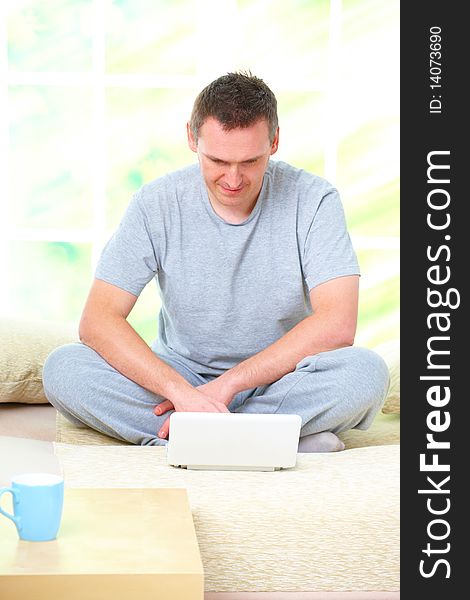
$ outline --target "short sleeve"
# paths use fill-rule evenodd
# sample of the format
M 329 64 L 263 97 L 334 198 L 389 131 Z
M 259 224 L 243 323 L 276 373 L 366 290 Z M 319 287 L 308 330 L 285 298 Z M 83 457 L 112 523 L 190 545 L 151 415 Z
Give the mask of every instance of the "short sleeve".
M 148 219 L 142 199 L 141 192 L 137 192 L 132 199 L 115 233 L 104 247 L 95 272 L 96 278 L 115 285 L 128 292 L 138 296 L 146 285 L 156 274 L 158 270 L 157 258 Z
M 360 271 L 356 255 L 347 230 L 344 212 L 338 192 L 334 189 L 330 189 L 323 197 L 320 202 L 313 218 L 305 240 L 302 266 L 305 280 L 309 290 L 331 279 L 342 276 L 359 275 Z

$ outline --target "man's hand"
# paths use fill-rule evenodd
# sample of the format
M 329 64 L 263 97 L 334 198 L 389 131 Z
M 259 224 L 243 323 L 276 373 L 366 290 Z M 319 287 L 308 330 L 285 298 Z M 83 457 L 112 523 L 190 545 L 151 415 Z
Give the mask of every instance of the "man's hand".
M 238 390 L 232 387 L 229 387 L 228 382 L 230 370 L 226 372 L 226 373 L 207 383 L 197 387 L 197 389 L 217 402 L 221 402 L 227 406 L 231 403 L 235 394 Z
M 169 410 L 174 410 L 178 412 L 228 412 L 227 405 L 213 396 L 206 394 L 204 388 L 210 384 L 204 384 L 185 393 L 180 397 L 169 400 L 165 400 L 154 408 L 154 413 L 159 417 Z M 165 439 L 168 437 L 170 424 L 170 417 L 168 417 L 158 432 L 158 437 Z M 210 392 L 214 388 L 209 388 Z

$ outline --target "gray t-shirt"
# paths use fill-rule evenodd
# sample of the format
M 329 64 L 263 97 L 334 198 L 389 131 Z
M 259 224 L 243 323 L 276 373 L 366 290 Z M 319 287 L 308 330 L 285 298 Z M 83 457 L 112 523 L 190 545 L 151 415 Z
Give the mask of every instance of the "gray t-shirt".
M 213 211 L 198 164 L 161 177 L 142 187 L 134 196 L 117 230 L 105 247 L 96 270 L 96 277 L 138 296 L 149 281 L 155 277 L 162 301 L 157 338 L 152 347 L 159 355 L 171 357 L 199 373 L 217 375 L 270 345 L 312 312 L 308 290 L 336 277 L 359 274 L 359 267 L 346 227 L 343 209 L 337 191 L 325 180 L 282 162 L 270 160 L 258 200 L 248 219 L 240 224 L 229 224 Z

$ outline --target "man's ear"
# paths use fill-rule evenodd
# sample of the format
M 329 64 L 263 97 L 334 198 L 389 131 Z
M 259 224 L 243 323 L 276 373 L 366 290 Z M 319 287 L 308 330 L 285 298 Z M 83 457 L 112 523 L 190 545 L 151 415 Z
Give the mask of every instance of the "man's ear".
M 191 150 L 196 153 L 197 151 L 197 143 L 194 138 L 193 133 L 191 129 L 190 124 L 188 121 L 186 125 L 187 133 L 188 145 Z
M 271 147 L 270 154 L 271 155 L 277 152 L 279 143 L 279 127 L 278 127 L 275 134 Z

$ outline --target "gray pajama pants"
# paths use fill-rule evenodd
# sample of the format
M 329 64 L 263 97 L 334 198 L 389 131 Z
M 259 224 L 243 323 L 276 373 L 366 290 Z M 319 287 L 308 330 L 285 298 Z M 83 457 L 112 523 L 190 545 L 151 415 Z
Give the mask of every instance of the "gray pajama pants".
M 298 364 L 295 370 L 272 384 L 241 392 L 235 396 L 229 407 L 230 412 L 249 413 L 288 413 L 301 415 L 302 420 L 301 437 L 324 431 L 336 433 L 354 428 L 367 429 L 382 405 L 389 386 L 388 369 L 382 358 L 371 350 L 355 347 L 348 347 L 307 357 Z M 49 355 L 43 368 L 43 383 L 47 398 L 67 419 L 79 426 L 85 425 L 117 439 L 141 445 L 163 445 L 168 442 L 157 437 L 157 432 L 170 413 L 157 417 L 152 411 L 163 398 L 147 390 L 125 377 L 106 362 L 98 353 L 80 342 L 60 347 Z M 164 358 L 166 362 L 182 375 L 191 385 L 198 386 L 212 380 L 191 371 L 182 363 Z

